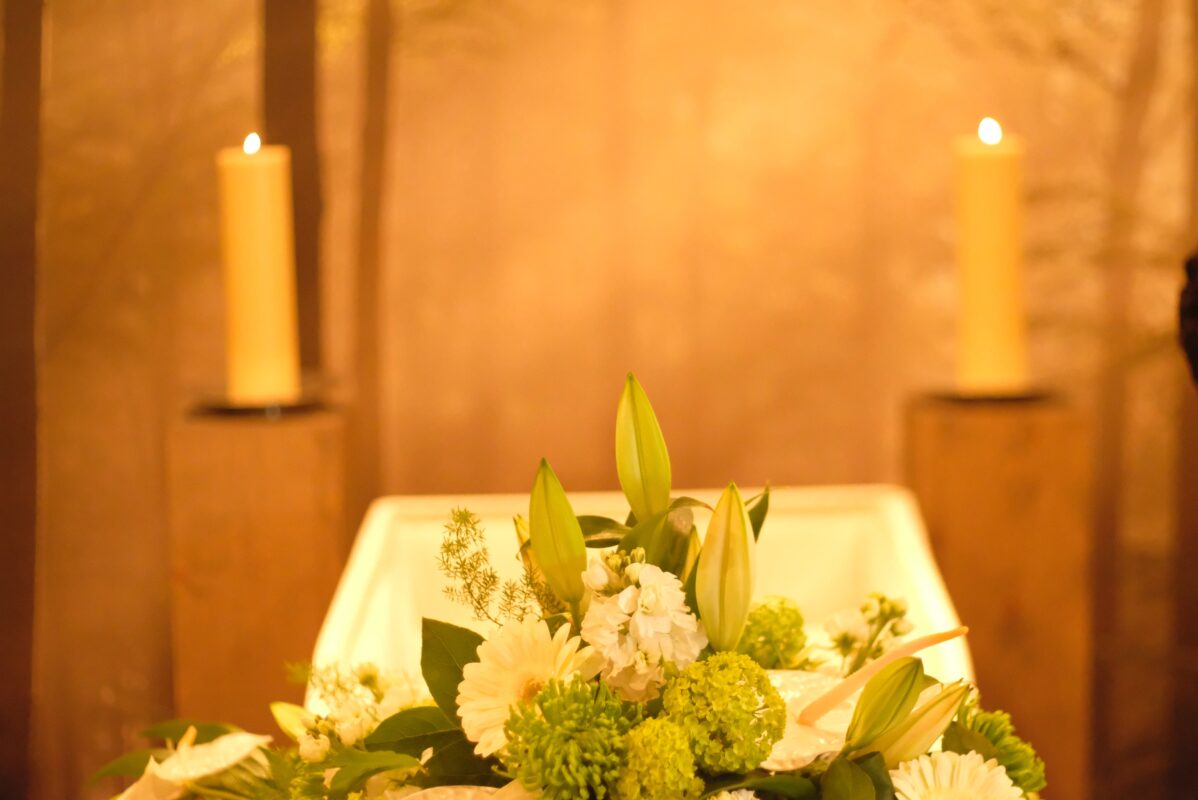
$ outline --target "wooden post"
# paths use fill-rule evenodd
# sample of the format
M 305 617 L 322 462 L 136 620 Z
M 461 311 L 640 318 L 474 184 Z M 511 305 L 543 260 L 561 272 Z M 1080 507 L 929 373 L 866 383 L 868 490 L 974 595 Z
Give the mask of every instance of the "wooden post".
M 1090 433 L 1084 417 L 1060 399 L 1039 396 L 996 400 L 969 400 L 950 397 L 921 397 L 908 408 L 906 435 L 907 480 L 920 501 L 939 566 L 961 618 L 972 629 L 969 638 L 984 706 L 1009 710 L 1019 733 L 1034 744 L 1048 765 L 1049 795 L 1056 800 L 1081 800 L 1092 796 L 1091 727 L 1095 662 L 1094 616 Z
M 286 681 L 285 662 L 309 662 L 315 641 L 344 562 L 346 550 L 344 420 L 338 411 L 288 413 L 273 420 L 265 416 L 190 416 L 172 431 L 169 459 L 172 622 L 175 709 L 179 716 L 232 722 L 255 732 L 275 731 L 267 704 L 275 700 L 302 701 L 303 687 Z
M 38 420 L 35 321 L 37 270 L 37 198 L 43 10 L 41 2 L 6 3 L 0 36 L 0 170 L 6 188 L 0 192 L 0 263 L 5 265 L 5 289 L 0 294 L 0 445 L 0 508 L 4 508 L 4 527 L 0 535 L 0 559 L 6 574 L 0 585 L 0 608 L 4 609 L 5 627 L 4 646 L 0 654 L 0 739 L 6 743 L 0 754 L 0 797 L 23 797 L 32 795 L 31 766 L 35 572 L 34 561 L 37 534 L 38 462 Z

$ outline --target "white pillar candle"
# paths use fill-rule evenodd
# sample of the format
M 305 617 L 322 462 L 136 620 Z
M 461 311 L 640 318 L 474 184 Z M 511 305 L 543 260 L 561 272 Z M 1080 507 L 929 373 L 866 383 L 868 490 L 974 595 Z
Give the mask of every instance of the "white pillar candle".
M 301 395 L 297 326 L 290 149 L 284 146 L 262 146 L 257 134 L 248 135 L 242 148 L 223 148 L 217 155 L 221 212 L 221 234 L 226 305 L 226 398 L 231 405 L 257 406 L 296 403 Z
M 1023 144 L 1015 137 L 1004 135 L 997 121 L 986 117 L 979 126 L 977 136 L 964 136 L 956 141 L 956 179 L 957 258 L 960 289 L 957 388 L 960 393 L 973 396 L 1021 394 L 1029 389 L 1022 259 L 1023 219 L 1022 177 Z

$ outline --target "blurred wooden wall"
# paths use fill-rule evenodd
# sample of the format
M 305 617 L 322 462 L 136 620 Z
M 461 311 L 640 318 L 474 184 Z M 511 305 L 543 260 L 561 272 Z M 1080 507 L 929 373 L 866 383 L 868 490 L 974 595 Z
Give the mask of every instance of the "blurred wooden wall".
M 38 542 L 34 696 L 35 798 L 110 797 L 118 786 L 110 781 L 84 790 L 83 781 L 109 758 L 144 744 L 135 735 L 148 722 L 172 714 L 167 557 L 166 431 L 187 404 L 220 388 L 222 346 L 214 153 L 258 125 L 259 24 L 256 5 L 234 0 L 54 0 L 45 6 L 38 270 L 38 365 L 40 513 Z
M 320 232 L 322 363 L 333 397 L 355 410 L 356 505 L 381 492 L 526 490 L 538 457 L 548 455 L 572 490 L 615 486 L 611 441 L 614 405 L 624 371 L 636 370 L 655 400 L 682 484 L 873 481 L 897 477 L 901 401 L 912 392 L 950 382 L 955 305 L 950 194 L 951 140 L 991 113 L 1028 140 L 1029 270 L 1033 356 L 1036 373 L 1102 416 L 1112 517 L 1108 543 L 1118 648 L 1143 654 L 1129 666 L 1112 657 L 1103 702 L 1136 692 L 1136 703 L 1109 703 L 1107 754 L 1137 766 L 1141 789 L 1158 778 L 1168 688 L 1150 678 L 1167 643 L 1167 563 L 1175 543 L 1177 362 L 1171 317 L 1190 181 L 1194 70 L 1188 6 L 1183 0 L 901 0 L 704 2 L 677 0 L 319 0 L 316 110 L 325 199 Z M 138 727 L 170 712 L 163 433 L 190 400 L 220 387 L 222 342 L 213 153 L 260 123 L 261 6 L 232 0 L 49 0 L 45 14 L 38 304 L 41 514 L 39 532 L 35 728 L 38 797 L 107 796 L 110 785 L 79 793 L 80 780 L 107 757 L 134 744 Z
M 1173 641 L 1170 602 L 1177 528 L 1179 403 L 1187 390 L 1173 334 L 1179 264 L 1189 233 L 1195 72 L 1191 3 L 1174 0 L 1060 3 L 1041 0 L 702 3 L 614 0 L 558 4 L 526 1 L 393 4 L 385 108 L 357 106 L 339 91 L 378 47 L 352 32 L 380 2 L 323 4 L 325 93 L 326 162 L 331 208 L 351 209 L 375 171 L 382 168 L 381 252 L 371 274 L 342 253 L 353 239 L 334 221 L 326 233 L 329 274 L 329 367 L 342 388 L 379 382 L 358 396 L 377 407 L 378 485 L 383 492 L 524 490 L 537 458 L 548 455 L 570 489 L 613 487 L 612 411 L 622 373 L 635 369 L 655 399 L 682 484 L 846 482 L 896 478 L 899 408 L 910 393 L 950 382 L 955 309 L 950 186 L 952 140 L 990 113 L 1028 141 L 1028 293 L 1034 370 L 1046 386 L 1069 395 L 1097 422 L 1100 664 L 1096 706 L 1098 762 L 1121 764 L 1102 791 L 1148 797 L 1164 793 L 1172 690 L 1165 679 Z M 387 145 L 381 161 L 364 156 L 342 128 L 383 118 Z M 361 342 L 379 351 L 363 361 Z
M 36 367 L 34 331 L 36 264 L 37 159 L 40 103 L 41 3 L 32 1 L 6 7 L 0 15 L 0 173 L 4 184 L 0 196 L 0 264 L 4 265 L 4 288 L 0 293 L 0 506 L 4 515 L 0 528 L 0 559 L 4 577 L 0 584 L 0 602 L 5 622 L 4 645 L 0 652 L 0 740 L 6 743 L 0 753 L 0 798 L 27 796 L 31 719 L 32 647 L 34 616 L 34 562 L 36 541 L 37 447 Z

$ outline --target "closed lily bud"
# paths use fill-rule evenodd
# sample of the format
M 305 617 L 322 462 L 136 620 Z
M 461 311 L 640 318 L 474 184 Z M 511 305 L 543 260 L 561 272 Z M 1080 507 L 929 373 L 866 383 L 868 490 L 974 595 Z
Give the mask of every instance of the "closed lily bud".
M 892 728 L 872 743 L 868 749 L 881 753 L 888 768 L 893 768 L 901 763 L 915 758 L 927 752 L 935 741 L 942 736 L 970 691 L 970 686 L 962 681 L 942 687 L 934 697 L 912 711 L 905 721 Z
M 518 552 L 526 569 L 542 580 L 544 579 L 536 562 L 531 542 L 531 536 L 526 518 L 519 514 L 512 517 L 519 548 Z
M 578 614 L 585 592 L 582 576 L 587 566 L 586 548 L 581 529 L 561 483 L 547 462 L 543 459 L 535 478 L 530 500 L 529 535 L 535 561 L 555 595 Z
M 754 588 L 754 541 L 743 501 L 735 484 L 729 484 L 722 494 L 715 508 L 698 558 L 696 577 L 696 601 L 710 644 L 718 651 L 736 650 L 748 616 Z
M 846 735 L 846 750 L 865 752 L 872 743 L 894 728 L 907 720 L 919 699 L 924 681 L 924 672 L 921 660 L 913 657 L 904 657 L 885 667 L 867 683 L 855 707 Z
M 646 393 L 633 375 L 629 373 L 617 410 L 615 450 L 618 479 L 637 521 L 647 521 L 655 514 L 667 512 L 670 504 L 671 470 L 668 452 L 661 429 Z
M 303 707 L 290 703 L 278 701 L 270 704 L 270 710 L 278 726 L 288 737 L 294 741 L 298 740 L 307 730 L 314 725 L 315 721 L 311 714 Z

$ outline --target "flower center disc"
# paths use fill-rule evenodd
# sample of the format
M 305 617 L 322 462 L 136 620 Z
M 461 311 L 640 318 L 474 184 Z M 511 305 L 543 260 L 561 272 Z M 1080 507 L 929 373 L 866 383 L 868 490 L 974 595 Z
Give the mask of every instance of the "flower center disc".
M 535 678 L 530 678 L 524 684 L 518 694 L 521 700 L 526 702 L 531 701 L 538 695 L 543 687 L 543 682 Z

